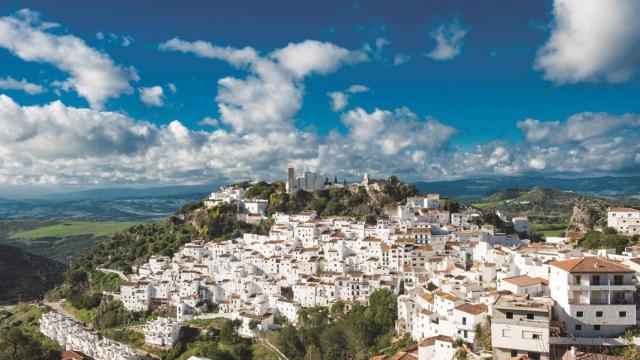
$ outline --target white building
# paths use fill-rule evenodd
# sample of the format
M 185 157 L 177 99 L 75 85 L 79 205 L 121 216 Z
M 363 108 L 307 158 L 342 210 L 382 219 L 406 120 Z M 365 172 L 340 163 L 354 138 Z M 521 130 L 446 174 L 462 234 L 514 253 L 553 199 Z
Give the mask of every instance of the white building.
M 550 292 L 554 302 L 554 315 L 566 329 L 568 333 L 577 336 L 593 337 L 604 336 L 610 337 L 621 334 L 629 327 L 636 325 L 635 285 L 633 280 L 634 271 L 619 263 L 595 257 L 581 257 L 568 260 L 552 262 L 550 277 Z
M 492 337 L 493 359 L 502 360 L 515 358 L 520 355 L 526 355 L 530 359 L 549 359 L 549 329 L 551 318 L 551 302 L 549 298 L 536 298 L 529 300 L 522 297 L 510 295 L 500 295 L 492 307 L 491 331 Z
M 155 320 L 151 321 L 144 325 L 143 331 L 145 339 L 145 344 L 165 348 L 170 348 L 177 342 L 179 338 L 181 325 L 177 321 L 172 318 L 159 317 Z
M 66 350 L 71 351 L 79 351 L 96 360 L 136 360 L 140 358 L 136 352 L 131 347 L 103 338 L 96 332 L 88 330 L 81 324 L 65 316 L 54 311 L 45 313 L 39 321 L 40 332 L 45 336 L 55 341 Z
M 626 235 L 633 235 L 640 234 L 640 211 L 632 208 L 610 208 L 607 213 L 608 227 L 614 228 L 618 233 Z

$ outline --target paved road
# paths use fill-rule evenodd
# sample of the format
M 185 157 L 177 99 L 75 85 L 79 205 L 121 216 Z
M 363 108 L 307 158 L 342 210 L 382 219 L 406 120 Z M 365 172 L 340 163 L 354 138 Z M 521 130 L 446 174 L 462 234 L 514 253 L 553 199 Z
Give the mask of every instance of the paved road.
M 112 273 L 117 275 L 122 279 L 127 282 L 131 281 L 128 278 L 123 272 L 116 270 L 99 267 L 95 270 L 107 273 Z
M 62 302 L 58 301 L 56 302 L 52 302 L 44 301 L 43 303 L 46 305 L 50 307 L 57 312 L 69 317 L 78 322 L 81 322 L 77 317 L 62 306 Z
M 289 360 L 279 349 L 270 342 L 268 338 L 267 339 L 261 338 L 261 339 L 266 346 L 267 347 L 273 351 L 275 351 L 277 355 L 279 360 Z

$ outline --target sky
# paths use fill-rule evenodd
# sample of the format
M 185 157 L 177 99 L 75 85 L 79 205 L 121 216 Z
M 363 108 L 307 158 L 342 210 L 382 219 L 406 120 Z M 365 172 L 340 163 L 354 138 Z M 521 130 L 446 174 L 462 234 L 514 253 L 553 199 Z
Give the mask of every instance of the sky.
M 126 1 L 7 1 L 0 2 L 0 185 L 5 193 L 31 187 L 66 188 L 172 185 L 284 178 L 288 163 L 329 177 L 356 177 L 365 172 L 382 177 L 395 174 L 406 180 L 443 180 L 477 176 L 512 175 L 594 176 L 639 174 L 640 166 L 640 74 L 640 26 L 636 20 L 640 7 L 638 0 L 468 1 L 268 1 Z

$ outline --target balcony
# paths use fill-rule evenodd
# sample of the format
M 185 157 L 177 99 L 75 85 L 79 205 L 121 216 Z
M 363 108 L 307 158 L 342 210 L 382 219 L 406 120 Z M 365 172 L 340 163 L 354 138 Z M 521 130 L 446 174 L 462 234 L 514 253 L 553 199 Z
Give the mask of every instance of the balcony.
M 580 298 L 578 299 L 569 299 L 569 304 L 574 305 L 631 305 L 636 303 L 631 299 L 611 299 L 611 302 L 607 299 L 588 299 Z
M 635 291 L 636 287 L 634 284 L 620 285 L 608 284 L 610 285 L 600 283 L 599 285 L 589 285 L 583 284 L 569 285 L 569 291 L 586 291 L 588 290 L 593 291 Z

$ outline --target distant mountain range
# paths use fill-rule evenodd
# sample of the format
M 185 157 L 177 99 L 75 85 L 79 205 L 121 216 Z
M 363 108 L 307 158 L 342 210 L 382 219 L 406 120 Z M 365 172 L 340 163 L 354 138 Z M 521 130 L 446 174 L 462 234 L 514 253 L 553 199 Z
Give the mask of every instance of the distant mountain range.
M 497 192 L 510 188 L 529 189 L 536 187 L 548 188 L 563 191 L 569 191 L 585 195 L 619 199 L 640 198 L 640 176 L 626 177 L 614 177 L 610 176 L 585 178 L 562 178 L 531 176 L 504 176 L 500 177 L 488 177 L 464 179 L 449 181 L 423 182 L 425 181 L 414 182 L 420 193 L 438 193 L 448 197 L 466 200 L 486 198 Z
M 171 214 L 186 203 L 206 197 L 208 193 L 218 188 L 222 184 L 209 184 L 147 188 L 112 188 L 63 193 L 58 193 L 13 199 L 0 199 L 0 219 L 17 220 L 84 219 L 106 221 L 140 221 L 161 219 Z M 624 177 L 561 178 L 532 176 L 498 176 L 494 177 L 473 178 L 447 181 L 418 181 L 414 183 L 421 193 L 438 193 L 450 198 L 465 200 L 483 199 L 497 192 L 511 188 L 530 189 L 536 186 L 586 195 L 619 199 L 640 199 L 640 176 Z

